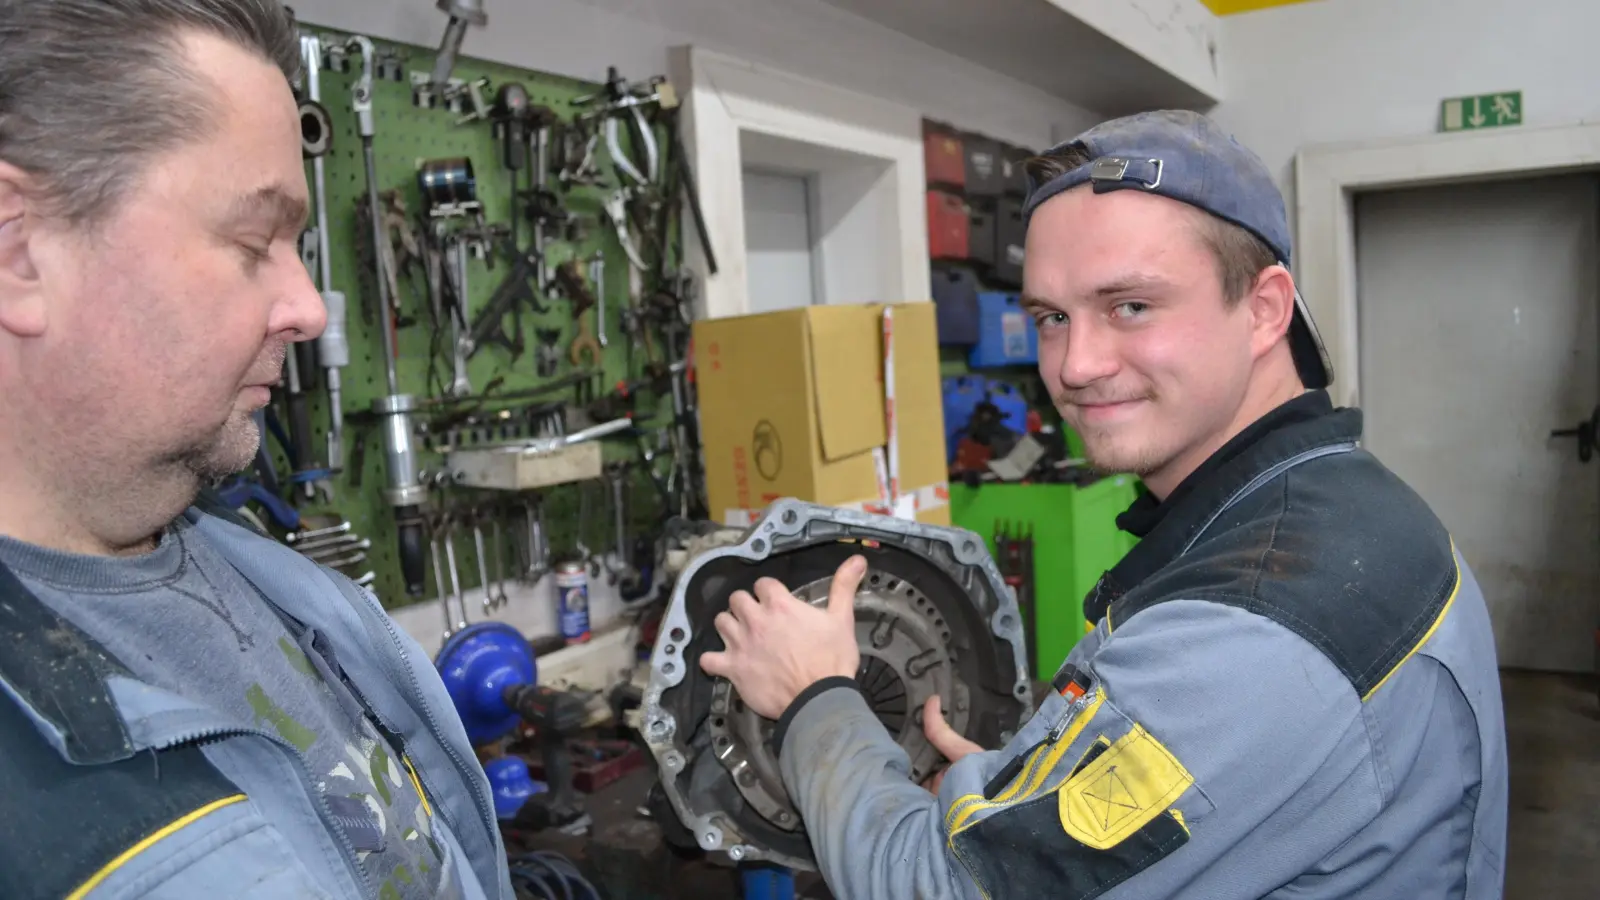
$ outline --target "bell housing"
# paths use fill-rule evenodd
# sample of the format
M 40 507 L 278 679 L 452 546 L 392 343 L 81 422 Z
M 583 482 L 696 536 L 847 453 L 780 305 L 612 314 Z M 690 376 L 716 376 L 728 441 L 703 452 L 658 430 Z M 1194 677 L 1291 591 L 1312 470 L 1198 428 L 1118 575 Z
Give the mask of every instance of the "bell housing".
M 774 577 L 804 601 L 825 605 L 833 571 L 852 554 L 864 554 L 869 565 L 855 599 L 856 633 L 862 661 L 856 677 L 866 701 L 910 759 L 912 781 L 922 781 L 942 760 L 922 731 L 922 705 L 936 693 L 954 731 L 986 747 L 1008 741 L 1032 710 L 1021 615 L 981 537 L 969 531 L 786 499 L 775 503 L 733 543 L 698 547 L 679 574 L 653 652 L 640 717 L 642 736 L 657 761 L 663 795 L 702 850 L 724 853 L 734 861 L 762 860 L 800 870 L 816 869 L 810 842 L 781 778 L 770 740 L 775 723 L 746 708 L 729 681 L 704 674 L 698 665 L 701 654 L 724 648 L 712 622 L 735 590 L 749 590 L 758 578 Z

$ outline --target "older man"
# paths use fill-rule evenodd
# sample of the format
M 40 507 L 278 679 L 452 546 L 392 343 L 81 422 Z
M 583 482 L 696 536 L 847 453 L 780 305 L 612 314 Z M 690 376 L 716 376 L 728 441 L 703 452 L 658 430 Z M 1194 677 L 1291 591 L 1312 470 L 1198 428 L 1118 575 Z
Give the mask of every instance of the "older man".
M 935 798 L 906 780 L 907 759 L 857 693 L 852 599 L 864 568 L 855 558 L 836 573 L 828 610 L 804 605 L 770 579 L 735 595 L 716 623 L 728 649 L 701 657 L 704 670 L 728 677 L 751 708 L 780 720 L 775 739 L 784 780 L 802 813 L 825 878 L 843 900 L 909 898 L 1497 898 L 1501 891 L 1506 833 L 1506 750 L 1493 639 L 1484 599 L 1445 529 L 1416 494 L 1360 447 L 1360 411 L 1334 408 L 1324 389 L 1333 377 L 1289 271 L 1289 232 L 1282 199 L 1262 162 L 1198 114 L 1159 111 L 1105 123 L 1031 162 L 1023 299 L 1039 324 L 1040 376 L 1098 467 L 1139 474 L 1150 491 L 1119 522 L 1144 540 L 1102 579 L 1084 605 L 1094 629 L 1073 651 L 1036 715 L 1003 750 L 985 752 L 954 735 L 932 699 L 924 717 L 929 738 L 953 759 Z
M 248 465 L 261 440 L 251 414 L 265 404 L 290 343 L 316 337 L 326 314 L 295 250 L 308 206 L 295 101 L 289 86 L 300 50 L 288 13 L 273 0 L 0 0 L 0 689 L 0 895 L 8 897 L 511 897 L 509 877 L 483 774 L 427 655 L 393 626 L 369 594 L 284 547 L 192 506 L 204 484 Z

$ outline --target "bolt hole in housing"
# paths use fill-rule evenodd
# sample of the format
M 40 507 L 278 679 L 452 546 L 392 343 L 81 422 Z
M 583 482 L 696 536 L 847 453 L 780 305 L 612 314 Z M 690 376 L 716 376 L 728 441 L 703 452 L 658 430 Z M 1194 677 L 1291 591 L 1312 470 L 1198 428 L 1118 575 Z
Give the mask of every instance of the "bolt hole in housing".
M 832 572 L 854 553 L 866 555 L 870 569 L 854 601 L 861 663 L 855 678 L 870 708 L 911 759 L 912 779 L 920 781 L 943 760 L 921 733 L 921 704 L 936 693 L 955 731 L 986 747 L 996 747 L 1026 720 L 1028 685 L 1020 638 L 1011 634 L 1017 608 L 993 561 L 965 531 L 791 501 L 779 501 L 736 544 L 707 550 L 689 560 L 679 577 L 665 617 L 644 712 L 647 724 L 668 717 L 684 725 L 669 735 L 647 726 L 671 811 L 697 836 L 715 826 L 723 844 L 790 868 L 814 869 L 809 837 L 781 779 L 771 739 L 775 723 L 750 710 L 726 680 L 705 675 L 697 664 L 700 653 L 723 649 L 712 622 L 733 591 L 750 589 L 759 577 L 774 577 L 807 603 L 826 604 Z M 681 677 L 667 657 L 682 653 Z M 775 520 L 786 525 L 782 534 L 766 528 Z

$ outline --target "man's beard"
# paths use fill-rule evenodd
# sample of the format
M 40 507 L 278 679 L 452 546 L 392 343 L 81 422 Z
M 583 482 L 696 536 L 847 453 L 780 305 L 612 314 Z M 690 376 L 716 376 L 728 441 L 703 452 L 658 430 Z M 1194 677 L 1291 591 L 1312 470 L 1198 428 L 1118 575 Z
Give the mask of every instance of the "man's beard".
M 1138 477 L 1143 477 L 1165 465 L 1168 457 L 1159 448 L 1148 443 L 1131 446 L 1117 442 L 1110 432 L 1096 434 L 1088 429 L 1078 429 L 1078 435 L 1083 444 L 1085 458 L 1090 468 L 1102 474 L 1109 475 L 1129 474 Z
M 257 455 L 261 440 L 261 433 L 251 413 L 234 410 L 223 424 L 202 437 L 197 437 L 166 455 L 169 463 L 192 474 L 201 487 L 210 486 L 227 477 L 250 467 Z

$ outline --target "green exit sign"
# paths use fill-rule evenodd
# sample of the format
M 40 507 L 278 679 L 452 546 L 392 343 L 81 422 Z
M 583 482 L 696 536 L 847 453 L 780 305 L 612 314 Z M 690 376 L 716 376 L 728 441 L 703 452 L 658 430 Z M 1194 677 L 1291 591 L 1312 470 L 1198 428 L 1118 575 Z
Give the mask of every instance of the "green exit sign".
M 1441 104 L 1439 131 L 1451 132 L 1522 124 L 1523 118 L 1522 91 L 1509 91 L 1496 93 L 1445 99 Z

